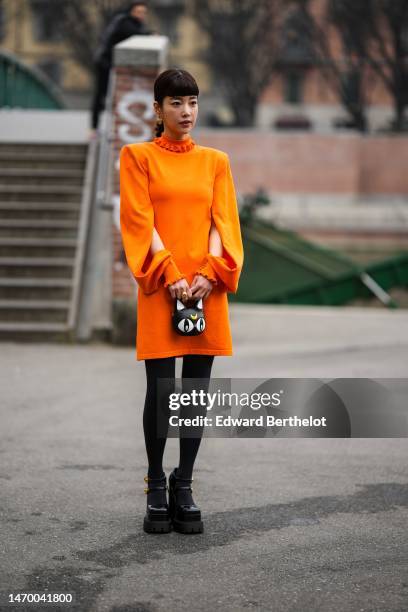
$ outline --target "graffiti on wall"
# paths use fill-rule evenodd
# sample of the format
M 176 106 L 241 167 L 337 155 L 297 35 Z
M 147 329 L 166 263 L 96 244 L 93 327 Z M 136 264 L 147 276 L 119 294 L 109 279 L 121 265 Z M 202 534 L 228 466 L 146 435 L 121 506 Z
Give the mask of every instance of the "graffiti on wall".
M 141 142 L 149 139 L 152 133 L 151 122 L 154 118 L 153 103 L 152 92 L 145 90 L 132 90 L 125 94 L 119 101 L 117 107 L 117 116 L 119 120 L 125 122 L 118 125 L 118 135 L 120 140 L 124 143 Z M 138 111 L 136 109 L 143 109 Z

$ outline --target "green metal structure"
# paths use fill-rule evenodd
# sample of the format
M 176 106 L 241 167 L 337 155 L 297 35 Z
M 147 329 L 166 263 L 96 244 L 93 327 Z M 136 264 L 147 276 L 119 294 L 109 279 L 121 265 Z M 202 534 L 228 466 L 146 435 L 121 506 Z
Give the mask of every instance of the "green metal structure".
M 408 251 L 382 261 L 362 266 L 337 252 L 304 240 L 295 233 L 287 230 L 278 229 L 270 223 L 258 220 L 251 220 L 241 224 L 245 254 L 244 265 L 237 294 L 228 294 L 231 302 L 300 304 L 307 305 L 343 305 L 357 298 L 368 298 L 374 295 L 384 304 L 390 307 L 398 307 L 388 294 L 387 290 L 393 287 L 408 287 Z
M 0 50 L 0 108 L 45 109 L 64 109 L 65 105 L 58 89 L 44 74 L 34 67 L 28 66 L 20 61 L 16 56 L 4 50 Z

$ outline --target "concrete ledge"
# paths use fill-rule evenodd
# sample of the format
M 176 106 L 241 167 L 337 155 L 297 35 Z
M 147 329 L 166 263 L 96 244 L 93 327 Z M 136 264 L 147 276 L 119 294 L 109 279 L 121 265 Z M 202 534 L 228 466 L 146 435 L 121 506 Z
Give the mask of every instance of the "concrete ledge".
M 0 109 L 0 142 L 15 143 L 78 143 L 83 144 L 87 142 L 90 125 L 90 113 L 86 111 L 80 111 L 17 109 Z
M 169 41 L 168 37 L 156 35 L 136 35 L 128 38 L 114 47 L 113 60 L 114 66 L 151 67 L 162 67 L 165 63 Z
M 330 306 L 298 305 L 276 304 L 247 304 L 236 302 L 234 303 L 230 302 L 229 306 L 231 313 L 238 315 L 255 317 L 264 316 L 272 319 L 279 314 L 283 316 L 310 317 L 317 317 L 320 319 L 323 317 L 345 320 L 351 320 L 357 318 L 371 319 L 392 320 L 396 318 L 400 318 L 406 320 L 408 325 L 408 310 L 386 309 L 381 306 L 374 308 L 352 306 Z
M 310 229 L 346 230 L 351 233 L 363 231 L 384 233 L 388 231 L 397 234 L 405 234 L 408 229 L 408 200 L 406 194 L 350 194 L 346 195 L 330 193 L 278 193 L 270 192 L 271 204 L 259 209 L 256 214 L 258 218 L 273 222 L 278 226 L 295 230 Z

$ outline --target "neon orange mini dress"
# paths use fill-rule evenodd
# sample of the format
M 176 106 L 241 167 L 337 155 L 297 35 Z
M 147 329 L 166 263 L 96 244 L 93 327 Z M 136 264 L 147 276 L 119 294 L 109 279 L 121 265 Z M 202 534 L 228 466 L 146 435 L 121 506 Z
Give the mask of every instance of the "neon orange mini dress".
M 232 355 L 232 342 L 229 318 L 227 292 L 236 293 L 243 264 L 243 248 L 236 196 L 228 155 L 223 151 L 195 144 L 190 135 L 183 141 L 172 140 L 163 134 L 151 141 L 125 145 L 120 152 L 120 219 L 122 239 L 128 265 L 133 276 L 138 283 L 137 304 L 136 360 L 159 358 L 189 354 Z M 206 324 L 204 331 L 196 336 L 181 336 L 172 328 L 171 319 L 175 302 L 167 286 L 184 277 L 190 285 L 198 272 L 213 281 L 213 290 L 202 302 Z M 218 229 L 223 247 L 222 257 L 209 254 L 209 236 L 212 220 Z M 150 249 L 154 226 L 165 248 L 152 255 Z

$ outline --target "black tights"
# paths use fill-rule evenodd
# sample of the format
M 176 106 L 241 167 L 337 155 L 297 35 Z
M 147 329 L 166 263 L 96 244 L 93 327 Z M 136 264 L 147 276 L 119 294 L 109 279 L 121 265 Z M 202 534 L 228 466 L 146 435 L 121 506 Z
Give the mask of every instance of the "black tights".
M 148 477 L 157 478 L 163 474 L 163 457 L 167 436 L 169 415 L 174 414 L 181 417 L 190 416 L 189 406 L 183 406 L 177 411 L 170 411 L 168 394 L 174 391 L 175 369 L 175 357 L 165 357 L 167 358 L 145 359 L 147 387 L 143 416 L 143 424 L 148 463 Z M 193 389 L 208 391 L 209 382 L 214 355 L 183 355 L 182 379 L 189 378 L 202 379 L 197 386 L 197 381 L 182 380 L 182 392 L 188 392 Z M 203 427 L 193 427 L 195 437 L 183 437 L 183 432 L 192 431 L 192 428 L 180 426 L 180 456 L 177 474 L 185 478 L 191 478 L 195 459 L 201 442 Z M 194 415 L 206 416 L 206 406 L 194 406 Z M 160 397 L 158 397 L 157 378 L 167 378 L 172 380 L 160 383 Z M 157 433 L 159 420 L 161 436 L 164 428 L 166 437 L 158 437 Z M 162 413 L 158 414 L 157 405 Z

